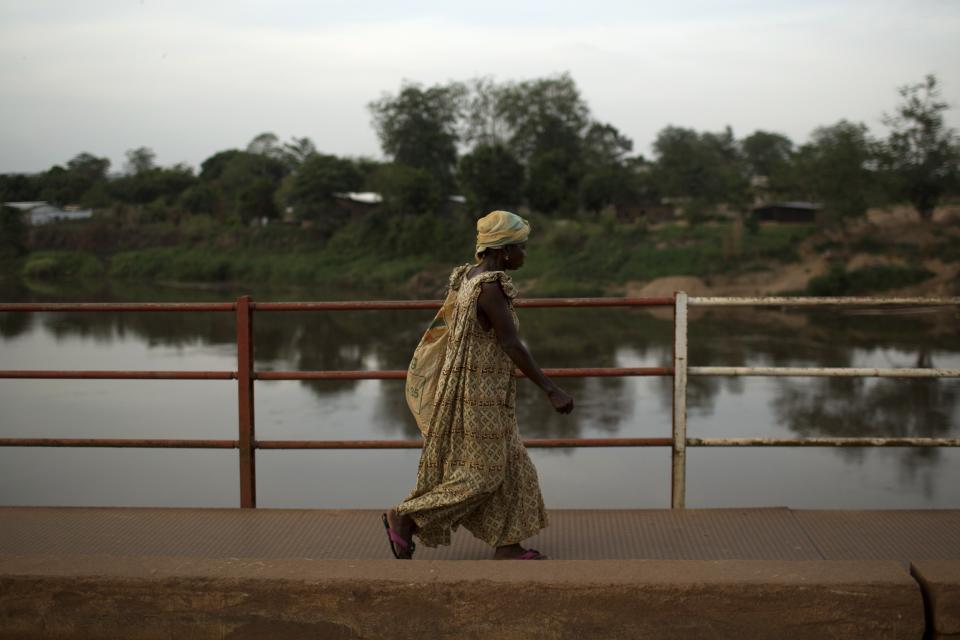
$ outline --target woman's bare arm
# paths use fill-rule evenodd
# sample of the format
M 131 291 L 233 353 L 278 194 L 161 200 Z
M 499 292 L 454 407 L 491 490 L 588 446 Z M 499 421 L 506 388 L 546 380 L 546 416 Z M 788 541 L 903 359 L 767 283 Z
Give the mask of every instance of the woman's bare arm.
M 559 413 L 570 413 L 574 407 L 573 398 L 558 386 L 544 374 L 520 339 L 505 295 L 498 282 L 481 283 L 481 291 L 478 298 L 478 309 L 489 321 L 496 334 L 499 345 L 522 372 L 548 395 L 550 401 Z

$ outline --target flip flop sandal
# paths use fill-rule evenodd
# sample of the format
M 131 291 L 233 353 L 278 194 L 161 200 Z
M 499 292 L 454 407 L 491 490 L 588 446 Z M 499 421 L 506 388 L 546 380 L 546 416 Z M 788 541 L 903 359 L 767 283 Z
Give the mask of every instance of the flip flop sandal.
M 547 559 L 547 556 L 534 549 L 529 549 L 515 559 L 522 560 L 543 560 Z
M 389 526 L 389 522 L 386 513 L 382 513 L 382 521 L 387 533 L 391 551 L 396 559 L 411 559 L 416 547 L 415 543 L 411 540 L 407 541 Z M 398 547 L 400 550 L 398 553 Z

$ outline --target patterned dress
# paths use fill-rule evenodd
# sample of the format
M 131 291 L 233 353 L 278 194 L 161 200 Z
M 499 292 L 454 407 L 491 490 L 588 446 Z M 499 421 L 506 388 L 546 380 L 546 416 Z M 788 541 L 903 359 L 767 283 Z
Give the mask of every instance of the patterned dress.
M 483 330 L 477 319 L 477 300 L 484 282 L 498 282 L 506 295 L 516 324 L 512 301 L 517 292 L 509 276 L 502 271 L 486 272 L 468 279 L 465 274 L 474 265 L 464 265 L 453 270 L 449 286 L 458 293 L 449 328 L 449 340 L 435 398 L 436 405 L 425 438 L 415 490 L 397 508 L 398 513 L 412 517 L 419 528 L 417 535 L 425 546 L 450 544 L 451 531 L 462 525 L 478 538 L 492 546 L 515 544 L 534 535 L 548 524 L 535 468 L 519 436 L 515 413 L 516 386 L 513 363 L 499 345 L 494 330 Z

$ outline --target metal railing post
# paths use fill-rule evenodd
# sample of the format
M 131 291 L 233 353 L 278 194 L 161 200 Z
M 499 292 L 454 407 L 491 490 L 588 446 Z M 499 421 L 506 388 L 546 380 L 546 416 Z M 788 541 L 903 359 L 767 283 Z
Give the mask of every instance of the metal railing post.
M 672 461 L 671 508 L 685 508 L 686 451 L 686 405 L 687 383 L 687 293 L 676 291 L 674 301 L 674 335 L 673 358 L 674 373 L 673 380 Z
M 255 435 L 254 423 L 253 354 L 253 332 L 252 301 L 251 296 L 243 296 L 237 299 L 236 310 L 237 348 L 238 367 L 237 372 L 238 394 L 238 441 L 239 455 L 240 501 L 242 508 L 256 508 Z

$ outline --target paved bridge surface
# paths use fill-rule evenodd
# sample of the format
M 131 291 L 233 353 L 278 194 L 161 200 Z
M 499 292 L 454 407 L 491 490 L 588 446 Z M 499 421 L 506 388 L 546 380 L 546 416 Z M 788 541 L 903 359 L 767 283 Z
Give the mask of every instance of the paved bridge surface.
M 556 559 L 546 562 L 474 562 L 490 557 L 490 550 L 461 530 L 450 547 L 418 550 L 415 562 L 392 561 L 378 511 L 115 508 L 34 508 L 0 507 L 0 636 L 31 638 L 126 637 L 296 638 L 445 637 L 561 638 L 834 637 L 957 637 L 960 632 L 960 510 L 837 511 L 788 509 L 552 510 L 551 525 L 528 543 Z
M 914 560 L 941 559 L 960 560 L 960 510 L 902 510 L 888 511 L 796 510 L 784 508 L 750 509 L 622 510 L 551 510 L 551 525 L 527 543 L 556 559 L 579 560 L 651 559 L 668 560 L 892 560 L 908 565 Z M 0 555 L 110 556 L 167 556 L 225 558 L 376 560 L 391 558 L 379 511 L 356 510 L 224 509 L 101 508 L 7 508 L 0 508 Z M 416 560 L 478 560 L 490 557 L 490 549 L 461 528 L 450 547 L 417 549 Z

